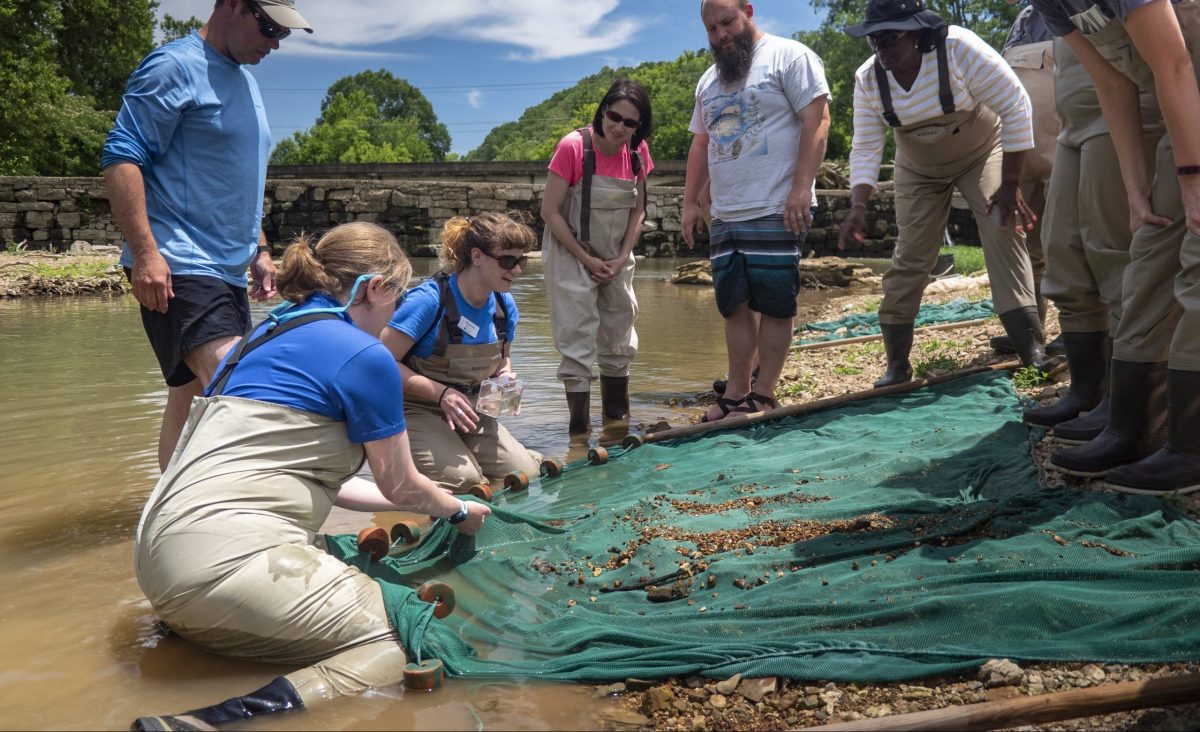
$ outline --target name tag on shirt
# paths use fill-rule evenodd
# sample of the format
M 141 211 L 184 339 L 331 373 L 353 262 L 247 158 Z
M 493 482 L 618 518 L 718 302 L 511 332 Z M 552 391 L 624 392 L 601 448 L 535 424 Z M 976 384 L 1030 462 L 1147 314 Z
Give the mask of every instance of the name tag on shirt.
M 464 316 L 460 316 L 458 324 L 459 329 L 466 333 L 469 337 L 474 338 L 478 335 L 480 327 Z

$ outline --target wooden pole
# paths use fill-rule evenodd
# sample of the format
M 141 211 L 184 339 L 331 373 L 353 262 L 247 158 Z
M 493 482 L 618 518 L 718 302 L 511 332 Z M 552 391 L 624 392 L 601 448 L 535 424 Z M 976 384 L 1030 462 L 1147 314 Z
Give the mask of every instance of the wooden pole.
M 905 730 L 986 730 L 1044 723 L 1154 707 L 1200 702 L 1200 674 L 1187 674 L 1073 690 L 1035 696 L 956 706 L 934 710 L 806 728 L 823 732 L 850 732 L 862 730 L 893 732 Z
M 882 339 L 882 333 L 876 334 L 833 340 L 791 346 L 791 350 L 813 350 L 859 343 L 873 341 Z M 989 319 L 976 319 L 973 320 L 924 326 L 915 330 L 916 333 L 937 330 L 946 330 L 979 325 L 986 323 Z
M 714 422 L 695 424 L 645 435 L 644 442 L 650 443 L 693 436 L 720 429 L 737 429 L 764 422 L 813 413 L 872 398 L 906 393 L 922 388 L 963 378 L 977 374 L 995 371 L 1013 371 L 1021 367 L 1019 361 L 1010 361 L 979 367 L 927 379 L 915 379 L 907 383 L 876 389 L 866 390 L 800 404 L 792 405 L 769 411 L 733 416 Z

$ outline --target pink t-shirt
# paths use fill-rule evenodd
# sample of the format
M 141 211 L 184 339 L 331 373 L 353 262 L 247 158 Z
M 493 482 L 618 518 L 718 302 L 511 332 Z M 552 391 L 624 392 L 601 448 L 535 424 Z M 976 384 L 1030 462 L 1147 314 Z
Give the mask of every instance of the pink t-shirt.
M 548 167 L 571 186 L 575 185 L 581 180 L 583 172 L 583 144 L 582 135 L 577 129 L 563 137 L 557 146 Z M 618 154 L 610 156 L 604 155 L 593 142 L 596 162 L 595 175 L 627 180 L 634 179 L 630 152 L 628 146 L 623 146 Z M 641 160 L 641 168 L 638 178 L 643 181 L 654 166 L 650 156 L 646 142 L 642 140 L 638 149 Z

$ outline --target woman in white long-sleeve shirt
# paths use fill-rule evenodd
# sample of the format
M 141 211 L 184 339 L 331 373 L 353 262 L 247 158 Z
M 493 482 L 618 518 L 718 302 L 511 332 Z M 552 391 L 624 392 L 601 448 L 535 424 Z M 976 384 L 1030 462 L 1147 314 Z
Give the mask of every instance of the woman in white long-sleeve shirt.
M 839 249 L 862 241 L 868 203 L 877 181 L 889 126 L 896 138 L 895 205 L 899 233 L 889 271 L 883 276 L 884 296 L 879 313 L 888 359 L 887 371 L 875 387 L 904 383 L 913 377 L 909 357 L 919 303 L 943 239 L 955 188 L 971 206 L 979 229 L 997 313 L 1024 364 L 1042 366 L 1046 360 L 1024 231 L 1035 222 L 1018 189 L 1025 151 L 1034 147 L 1030 103 L 1024 88 L 1003 58 L 970 30 L 948 25 L 919 0 L 870 0 L 864 23 L 844 29 L 853 37 L 866 36 L 876 53 L 856 71 L 854 131 L 851 155 L 851 209 L 840 231 Z

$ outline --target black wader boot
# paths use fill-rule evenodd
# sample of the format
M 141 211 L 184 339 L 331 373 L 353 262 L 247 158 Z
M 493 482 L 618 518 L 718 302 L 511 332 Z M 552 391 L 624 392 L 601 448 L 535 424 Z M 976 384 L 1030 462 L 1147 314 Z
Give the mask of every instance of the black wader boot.
M 568 430 L 570 434 L 582 434 L 590 432 L 590 391 L 575 392 L 567 391 L 566 395 L 570 418 Z
M 1067 393 L 1051 405 L 1025 410 L 1023 418 L 1027 425 L 1048 428 L 1075 418 L 1097 406 L 1106 394 L 1109 339 L 1106 331 L 1093 332 L 1070 332 L 1062 333 L 1070 376 L 1070 383 Z
M 991 338 L 989 342 L 993 350 L 999 353 L 1017 353 L 1012 341 L 1008 335 L 999 335 Z M 1048 300 L 1041 295 L 1040 282 L 1035 288 L 1035 294 L 1039 317 L 1043 334 L 1048 308 Z M 1054 356 L 1063 355 L 1065 351 L 1065 344 L 1062 333 L 1044 347 L 1048 355 Z
M 1050 358 L 1045 353 L 1043 336 L 1037 308 L 1032 306 L 1008 311 L 999 315 L 1000 320 L 1011 340 L 1016 352 L 1024 366 L 1033 366 L 1043 371 L 1048 371 Z
M 600 385 L 602 405 L 602 411 L 605 418 L 611 420 L 625 420 L 629 417 L 628 377 L 611 377 L 600 375 Z
M 881 330 L 887 357 L 887 367 L 883 376 L 873 384 L 875 389 L 905 383 L 912 379 L 913 374 L 909 358 L 914 338 L 914 324 L 881 324 Z
M 251 694 L 230 699 L 220 704 L 175 715 L 140 717 L 130 726 L 134 731 L 198 730 L 215 729 L 225 725 L 263 715 L 304 709 L 304 705 L 292 684 L 285 677 L 280 677 Z
M 1069 444 L 1081 444 L 1092 441 L 1103 431 L 1107 424 L 1111 400 L 1110 395 L 1111 389 L 1107 386 L 1104 397 L 1096 407 L 1080 416 L 1055 425 L 1049 434 L 1054 440 Z M 1109 372 L 1111 365 L 1111 357 L 1105 363 L 1105 382 L 1110 385 Z M 1108 343 L 1109 353 L 1111 353 L 1112 340 L 1109 336 Z
M 1114 469 L 1106 477 L 1106 484 L 1115 490 L 1130 493 L 1161 495 L 1172 492 L 1183 494 L 1200 490 L 1200 372 L 1171 369 L 1168 373 L 1168 437 L 1165 447 L 1138 462 Z
M 1167 365 L 1163 363 L 1145 363 L 1114 360 L 1111 365 L 1110 380 L 1110 410 L 1107 427 L 1093 440 L 1080 446 L 1055 451 L 1050 458 L 1050 466 L 1068 474 L 1090 477 L 1101 477 L 1117 467 L 1138 461 L 1154 452 L 1164 444 L 1166 421 Z

